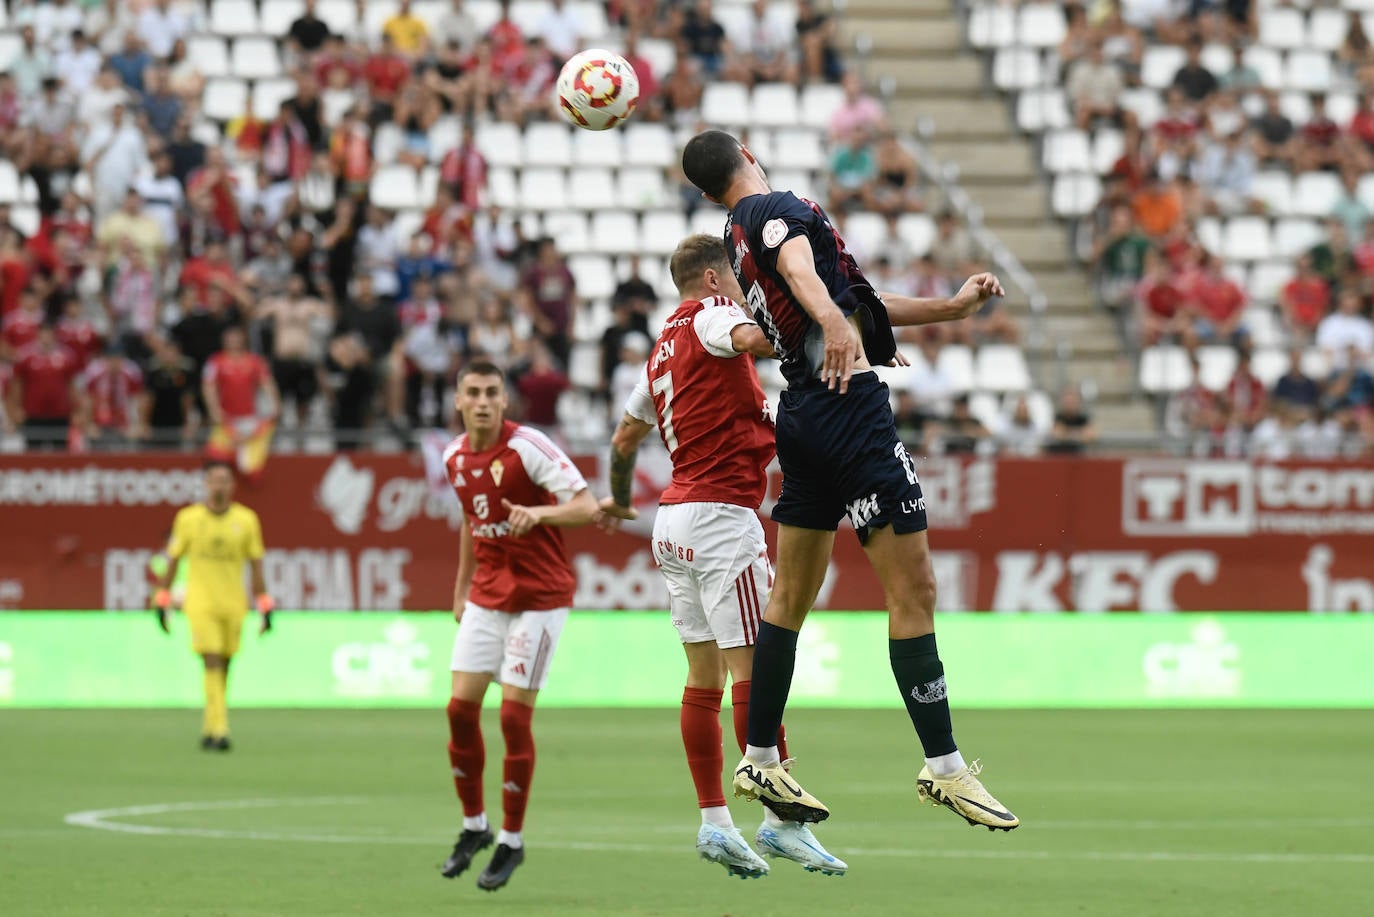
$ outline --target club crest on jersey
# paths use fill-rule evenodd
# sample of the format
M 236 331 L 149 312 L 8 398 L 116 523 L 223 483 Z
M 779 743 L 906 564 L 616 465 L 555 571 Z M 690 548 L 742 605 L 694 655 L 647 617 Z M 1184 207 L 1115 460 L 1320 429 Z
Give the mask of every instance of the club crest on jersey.
M 504 469 L 504 465 L 500 459 L 495 459 L 489 465 L 492 478 L 496 485 L 500 487 Z
M 781 218 L 776 218 L 766 222 L 761 233 L 761 238 L 765 246 L 769 248 L 776 248 L 783 242 L 787 234 L 787 225 Z

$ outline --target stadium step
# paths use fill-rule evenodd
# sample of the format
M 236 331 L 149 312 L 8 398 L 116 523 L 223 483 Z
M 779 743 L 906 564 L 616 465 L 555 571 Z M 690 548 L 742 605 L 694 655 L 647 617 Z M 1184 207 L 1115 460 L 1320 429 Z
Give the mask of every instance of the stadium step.
M 1043 223 L 1039 225 L 1004 224 L 990 220 L 987 227 L 1011 249 L 1029 270 L 1038 273 L 1040 269 L 1062 267 L 1068 255 L 1067 243 L 1062 228 L 1055 223 Z
M 1015 138 L 1001 143 L 941 141 L 938 136 L 931 142 L 931 149 L 941 160 L 958 166 L 961 184 L 972 186 L 979 180 L 987 178 L 1022 181 L 1028 184 L 1036 179 L 1035 169 L 1029 145 Z
M 849 0 L 845 10 L 845 16 L 858 16 L 883 14 L 895 17 L 902 16 L 929 17 L 941 14 L 952 18 L 952 8 L 950 0 Z
M 863 38 L 870 42 L 873 53 L 896 52 L 908 55 L 914 52 L 948 52 L 961 48 L 962 31 L 957 21 L 945 14 L 935 18 L 922 18 L 917 14 L 910 17 L 895 18 L 890 11 L 883 10 L 872 16 L 861 15 L 850 10 L 840 28 L 840 33 L 844 41 L 852 46 L 858 39 Z
M 890 76 L 896 79 L 896 93 L 924 92 L 946 94 L 951 91 L 971 91 L 982 86 L 983 72 L 980 62 L 971 55 L 948 54 L 944 55 L 924 54 L 917 56 L 894 55 L 873 55 L 869 60 L 870 73 L 874 76 Z
M 977 139 L 1007 141 L 1012 135 L 1005 107 L 1000 101 L 976 96 L 951 98 L 948 94 L 898 97 L 891 100 L 888 105 L 891 121 L 900 130 L 911 130 L 924 119 L 930 119 L 934 127 L 934 139 L 947 140 Z
M 982 208 L 985 220 L 1001 223 L 1022 222 L 1043 222 L 1047 203 L 1045 189 L 1039 181 L 1026 184 L 1006 187 L 998 186 L 994 188 L 980 187 L 973 196 L 976 202 Z
M 1154 409 L 1147 401 L 1131 398 L 1123 401 L 1100 399 L 1095 407 L 1094 420 L 1100 432 L 1110 434 L 1132 434 L 1148 438 L 1154 436 L 1158 428 L 1158 424 Z
M 1133 362 L 1126 354 L 1115 357 L 1099 356 L 1077 356 L 1066 364 L 1068 381 L 1080 384 L 1086 382 L 1096 386 L 1100 397 L 1128 398 L 1135 395 L 1135 368 Z

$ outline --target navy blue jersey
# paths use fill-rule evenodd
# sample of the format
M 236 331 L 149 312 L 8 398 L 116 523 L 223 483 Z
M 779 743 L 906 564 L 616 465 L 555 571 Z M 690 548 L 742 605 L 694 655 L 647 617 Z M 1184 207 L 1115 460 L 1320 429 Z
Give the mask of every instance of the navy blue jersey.
M 831 297 L 847 317 L 859 312 L 866 354 L 873 364 L 886 363 L 896 351 L 885 309 L 821 207 L 786 191 L 742 197 L 728 216 L 724 236 L 734 272 L 746 296 L 746 305 L 769 339 L 782 364 L 783 375 L 791 385 L 815 378 L 823 362 L 824 342 L 820 328 L 799 303 L 777 270 L 778 251 L 785 241 L 805 234 L 812 248 L 816 271 Z

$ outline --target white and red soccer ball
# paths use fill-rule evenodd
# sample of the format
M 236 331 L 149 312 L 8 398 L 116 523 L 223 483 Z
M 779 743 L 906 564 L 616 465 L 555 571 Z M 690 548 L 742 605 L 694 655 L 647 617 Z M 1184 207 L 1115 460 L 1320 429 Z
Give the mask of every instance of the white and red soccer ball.
M 639 82 L 635 70 L 622 56 L 604 49 L 591 49 L 579 53 L 568 60 L 560 72 L 556 86 L 559 107 L 564 117 L 578 127 L 599 131 L 613 128 L 628 119 L 634 111 L 639 95 Z

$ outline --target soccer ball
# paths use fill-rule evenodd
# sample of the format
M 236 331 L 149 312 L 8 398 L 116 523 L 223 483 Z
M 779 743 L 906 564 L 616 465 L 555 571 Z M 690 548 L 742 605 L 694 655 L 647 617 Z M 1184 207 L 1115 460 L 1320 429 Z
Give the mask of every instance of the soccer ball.
M 562 68 L 556 86 L 559 106 L 565 118 L 578 127 L 599 131 L 614 127 L 628 119 L 634 111 L 639 95 L 639 82 L 634 68 L 620 55 L 601 49 L 590 49 L 573 56 Z

